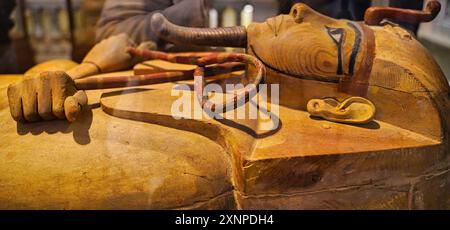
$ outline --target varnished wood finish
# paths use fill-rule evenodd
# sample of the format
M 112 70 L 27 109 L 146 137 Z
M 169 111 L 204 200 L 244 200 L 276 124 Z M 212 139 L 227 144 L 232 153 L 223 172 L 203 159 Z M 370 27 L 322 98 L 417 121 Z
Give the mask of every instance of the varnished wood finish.
M 416 132 L 436 138 L 443 138 L 443 131 L 448 124 L 440 122 L 448 116 L 448 82 L 436 63 L 423 47 L 409 32 L 394 24 L 386 24 L 382 26 L 363 26 L 356 30 L 345 20 L 337 20 L 322 16 L 305 5 L 300 4 L 293 7 L 290 15 L 282 15 L 269 19 L 264 23 L 251 24 L 248 28 L 248 52 L 260 58 L 267 66 L 267 83 L 280 83 L 280 103 L 291 108 L 306 110 L 306 106 L 309 100 L 331 97 L 342 101 L 351 96 L 360 96 L 360 92 L 351 90 L 342 90 L 349 81 L 345 79 L 351 79 L 349 88 L 366 88 L 364 96 L 374 104 L 377 110 L 375 119 L 382 120 Z M 338 75 L 339 65 L 339 49 L 335 41 L 337 37 L 330 37 L 329 28 L 342 28 L 345 33 L 345 40 L 342 44 L 342 65 L 343 75 Z M 352 52 L 357 44 L 360 44 L 354 63 L 354 73 L 366 72 L 360 75 L 351 75 Z M 358 42 L 358 31 L 362 39 Z M 302 15 L 301 20 L 296 19 Z M 374 38 L 372 42 L 371 33 Z
M 87 91 L 90 103 L 77 121 L 70 123 L 61 120 L 35 123 L 17 123 L 11 119 L 6 94 L 6 88 L 10 83 L 20 80 L 21 76 L 0 77 L 0 127 L 2 131 L 0 145 L 0 209 L 230 209 L 235 208 L 230 179 L 230 160 L 228 154 L 219 145 L 204 137 L 188 132 L 156 125 L 110 116 L 99 107 L 100 96 L 106 97 L 134 92 L 126 89 L 106 90 L 93 90 Z M 132 74 L 131 70 L 121 74 Z
M 220 144 L 232 157 L 232 178 L 237 207 L 243 209 L 391 209 L 448 208 L 449 161 L 446 146 L 441 141 L 377 120 L 365 126 L 355 126 L 331 122 L 319 119 L 312 119 L 307 112 L 281 107 L 280 112 L 281 128 L 268 135 L 257 128 L 262 120 L 255 124 L 250 120 L 234 120 L 222 123 L 211 119 L 187 119 L 177 120 L 173 119 L 169 107 L 158 106 L 162 104 L 172 104 L 178 97 L 169 97 L 168 91 L 173 87 L 170 84 L 150 87 L 152 90 L 105 98 L 100 101 L 105 112 L 114 116 L 186 130 L 202 135 Z M 439 189 L 433 186 L 428 188 L 437 191 L 436 196 L 429 194 L 422 200 L 421 196 L 428 193 L 420 184 L 428 183 L 445 185 Z M 142 98 L 159 98 L 158 101 L 144 100 Z M 136 103 L 123 103 L 123 101 L 133 101 Z M 428 176 L 430 180 L 422 180 Z
M 88 91 L 92 110 L 86 110 L 80 120 L 70 124 L 63 121 L 18 125 L 9 118 L 7 103 L 2 101 L 1 118 L 8 122 L 2 123 L 4 152 L 1 179 L 10 187 L 0 191 L 3 208 L 107 209 L 122 208 L 199 208 L 282 209 L 396 209 L 449 208 L 448 190 L 450 181 L 448 146 L 440 139 L 420 134 L 383 121 L 377 120 L 366 126 L 354 126 L 313 119 L 306 112 L 281 106 L 280 111 L 281 128 L 272 133 L 258 130 L 258 120 L 234 120 L 223 123 L 213 120 L 173 119 L 170 106 L 177 97 L 170 96 L 173 84 L 168 83 L 130 89 L 98 90 Z M 29 150 L 36 141 L 46 151 L 44 155 Z M 186 163 L 199 157 L 209 163 L 196 163 L 187 169 Z M 174 151 L 170 157 L 166 156 L 167 147 Z M 166 178 L 162 184 L 155 183 L 161 177 Z M 94 106 L 100 102 L 103 112 Z M 130 74 L 132 71 L 112 74 Z M 13 147 L 22 143 L 20 149 Z
M 261 129 L 267 119 L 208 119 L 208 117 L 175 119 L 170 107 L 177 98 L 171 92 L 186 93 L 193 103 L 196 97 L 190 89 L 174 88 L 174 83 L 169 83 L 125 89 L 89 91 L 90 108 L 74 124 L 62 121 L 27 124 L 16 123 L 11 119 L 5 96 L 0 97 L 1 139 L 0 172 L 0 207 L 7 209 L 45 208 L 62 209 L 170 208 L 255 209 L 450 209 L 450 109 L 449 86 L 442 72 L 431 56 L 409 32 L 393 24 L 365 27 L 374 33 L 373 52 L 366 32 L 353 22 L 332 19 L 318 14 L 300 3 L 294 7 L 290 14 L 274 17 L 263 23 L 250 25 L 248 29 L 248 52 L 262 61 L 267 68 L 266 84 L 280 83 L 279 127 L 269 132 Z M 342 79 L 354 77 L 362 69 L 370 75 L 362 75 L 365 92 L 364 97 L 376 107 L 375 120 L 363 125 L 350 125 L 312 117 L 306 110 L 309 100 L 331 98 L 341 101 L 355 96 L 353 91 L 341 90 Z M 211 80 L 222 85 L 237 78 L 228 77 Z M 199 107 L 186 110 L 192 114 L 205 112 Z M 0 92 L 6 96 L 6 87 Z M 193 81 L 185 81 L 192 86 Z

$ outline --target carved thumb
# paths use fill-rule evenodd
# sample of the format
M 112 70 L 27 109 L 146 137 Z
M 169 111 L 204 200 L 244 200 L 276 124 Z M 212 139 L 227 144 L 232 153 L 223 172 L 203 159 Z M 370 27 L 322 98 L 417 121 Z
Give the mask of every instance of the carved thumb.
M 82 109 L 86 104 L 87 106 L 88 99 L 86 93 L 83 91 L 77 91 L 74 95 L 70 96 L 65 99 L 64 106 L 65 115 L 68 121 L 70 122 L 74 122 L 80 113 Z

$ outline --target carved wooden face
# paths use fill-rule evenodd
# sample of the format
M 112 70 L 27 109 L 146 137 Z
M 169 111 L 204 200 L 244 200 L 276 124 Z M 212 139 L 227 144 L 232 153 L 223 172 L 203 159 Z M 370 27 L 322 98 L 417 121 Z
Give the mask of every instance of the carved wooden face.
M 248 48 L 253 53 L 269 67 L 292 76 L 303 78 L 311 78 L 325 81 L 336 80 L 342 75 L 351 75 L 360 61 L 362 55 L 360 47 L 362 36 L 361 28 L 357 23 L 346 20 L 336 20 L 320 14 L 303 4 L 297 4 L 293 6 L 289 15 L 280 15 L 269 19 L 263 23 L 255 23 L 250 25 L 248 29 L 249 37 Z
M 325 100 L 331 97 L 339 102 L 326 100 L 326 106 L 331 105 L 335 106 L 351 97 L 358 96 L 368 100 L 376 107 L 375 119 L 434 138 L 439 139 L 442 133 L 440 113 L 445 118 L 446 127 L 450 127 L 448 112 L 450 107 L 449 88 L 448 82 L 439 67 L 423 46 L 407 31 L 392 23 L 380 23 L 384 18 L 402 19 L 412 23 L 432 20 L 438 14 L 440 6 L 437 1 L 431 1 L 433 5 L 427 4 L 427 10 L 423 12 L 408 11 L 392 8 L 372 8 L 369 12 L 368 23 L 355 22 L 346 20 L 336 20 L 320 14 L 303 4 L 294 5 L 289 15 L 282 15 L 271 18 L 262 23 L 251 23 L 247 29 L 241 27 L 219 28 L 190 28 L 178 26 L 171 23 L 161 14 L 155 14 L 152 18 L 152 30 L 165 40 L 180 44 L 190 44 L 202 46 L 247 47 L 249 54 L 257 57 L 266 66 L 266 75 L 265 82 L 269 84 L 279 84 L 279 104 L 292 108 L 305 110 L 309 101 L 314 99 Z M 247 73 L 250 77 L 255 70 L 250 66 Z
M 369 99 L 376 107 L 377 113 L 375 119 L 431 137 L 439 138 L 441 134 L 441 124 L 437 108 L 448 108 L 450 101 L 448 97 L 449 87 L 442 72 L 423 46 L 407 31 L 397 26 L 389 24 L 378 26 L 370 26 L 351 21 L 333 19 L 320 14 L 303 4 L 296 4 L 288 15 L 280 15 L 269 19 L 263 23 L 254 23 L 247 28 L 248 38 L 248 52 L 258 57 L 267 67 L 267 83 L 280 83 L 280 101 L 283 105 L 298 109 L 305 109 L 308 102 L 313 99 L 336 98 L 343 100 L 351 96 L 359 96 Z

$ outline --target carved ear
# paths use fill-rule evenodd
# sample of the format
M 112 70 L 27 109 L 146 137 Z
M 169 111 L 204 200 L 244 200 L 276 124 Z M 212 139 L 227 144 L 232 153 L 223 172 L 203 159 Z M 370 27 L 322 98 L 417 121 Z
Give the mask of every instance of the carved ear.
M 360 97 L 351 97 L 341 102 L 340 102 L 335 99 L 331 98 L 317 99 L 313 99 L 308 102 L 307 107 L 308 112 L 313 116 L 320 117 L 330 121 L 345 123 L 356 124 L 362 124 L 369 123 L 373 119 L 376 110 L 374 104 L 368 100 L 364 98 Z

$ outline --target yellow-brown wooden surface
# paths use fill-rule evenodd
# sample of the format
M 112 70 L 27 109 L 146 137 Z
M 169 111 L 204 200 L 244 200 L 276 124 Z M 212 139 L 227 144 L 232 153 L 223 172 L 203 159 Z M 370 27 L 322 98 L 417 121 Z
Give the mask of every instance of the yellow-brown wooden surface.
M 171 116 L 171 104 L 178 98 L 170 95 L 174 83 L 135 87 L 131 89 L 88 90 L 89 107 L 76 122 L 54 121 L 29 124 L 17 124 L 10 116 L 6 96 L 6 86 L 21 76 L 0 76 L 0 115 L 1 119 L 0 192 L 1 208 L 12 209 L 64 209 L 169 208 L 312 209 L 396 209 L 449 208 L 450 180 L 448 151 L 439 139 L 424 135 L 378 120 L 366 126 L 347 125 L 311 118 L 307 112 L 280 106 L 281 127 L 271 134 L 257 129 L 261 121 L 249 120 L 233 120 L 229 122 L 220 122 L 215 120 L 175 119 Z M 128 71 L 114 74 L 120 75 L 132 73 Z

